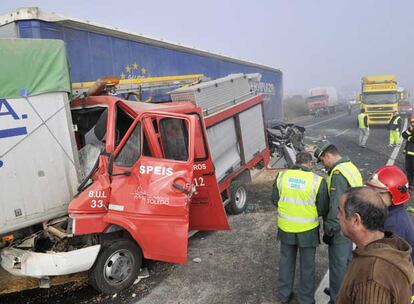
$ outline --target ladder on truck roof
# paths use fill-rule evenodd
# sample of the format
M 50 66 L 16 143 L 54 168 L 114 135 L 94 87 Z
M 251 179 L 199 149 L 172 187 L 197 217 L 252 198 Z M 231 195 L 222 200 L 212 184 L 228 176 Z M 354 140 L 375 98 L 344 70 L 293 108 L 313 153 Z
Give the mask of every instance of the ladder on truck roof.
M 261 79 L 261 75 L 257 73 L 246 74 L 242 73 L 236 73 L 217 79 L 199 83 L 194 85 L 182 87 L 175 90 L 170 93 L 172 101 L 188 101 L 201 107 L 205 116 L 209 116 L 233 106 L 249 100 L 258 95 L 257 86 Z
M 91 82 L 72 83 L 72 92 L 75 97 L 83 97 L 102 94 L 107 95 L 134 94 L 138 96 L 144 91 L 168 89 L 176 88 L 194 84 L 206 79 L 203 74 L 190 74 L 186 75 L 163 76 L 159 77 L 150 77 L 120 80 L 114 76 L 107 76 Z

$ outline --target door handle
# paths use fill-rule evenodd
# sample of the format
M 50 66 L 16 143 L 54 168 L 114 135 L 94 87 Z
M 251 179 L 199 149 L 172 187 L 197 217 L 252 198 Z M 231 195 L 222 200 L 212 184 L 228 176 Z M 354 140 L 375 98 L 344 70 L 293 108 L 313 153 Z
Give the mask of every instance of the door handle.
M 175 182 L 177 181 L 174 181 L 173 183 L 174 184 L 172 184 L 175 189 L 179 190 L 188 195 L 193 193 L 192 192 L 192 191 L 187 190 L 185 187 Z

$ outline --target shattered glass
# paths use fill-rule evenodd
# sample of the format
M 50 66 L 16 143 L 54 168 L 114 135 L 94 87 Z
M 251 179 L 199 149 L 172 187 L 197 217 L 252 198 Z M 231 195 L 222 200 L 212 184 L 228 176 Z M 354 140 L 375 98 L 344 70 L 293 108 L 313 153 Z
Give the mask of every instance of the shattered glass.
M 104 144 L 102 143 L 92 143 L 86 145 L 79 150 L 80 173 L 81 180 L 84 180 L 86 178 L 93 168 L 100 154 L 104 149 Z

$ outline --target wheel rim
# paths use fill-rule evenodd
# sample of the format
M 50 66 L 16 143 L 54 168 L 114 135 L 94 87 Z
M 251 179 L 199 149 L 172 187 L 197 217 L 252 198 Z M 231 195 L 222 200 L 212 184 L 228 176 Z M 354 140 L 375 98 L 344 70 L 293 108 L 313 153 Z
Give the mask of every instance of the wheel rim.
M 118 285 L 122 283 L 128 279 L 132 272 L 135 263 L 134 258 L 131 252 L 124 249 L 120 249 L 113 253 L 106 261 L 104 267 L 104 277 L 107 282 L 111 285 Z
M 247 197 L 247 193 L 245 189 L 243 187 L 239 187 L 236 192 L 234 197 L 236 206 L 240 209 L 244 207 L 246 202 Z

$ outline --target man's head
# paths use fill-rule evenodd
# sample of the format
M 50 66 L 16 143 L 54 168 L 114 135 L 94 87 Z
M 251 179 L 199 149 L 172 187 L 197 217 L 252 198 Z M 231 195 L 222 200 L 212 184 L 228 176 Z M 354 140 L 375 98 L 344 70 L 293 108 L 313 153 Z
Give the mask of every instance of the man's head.
M 310 153 L 306 152 L 299 152 L 296 156 L 296 165 L 299 165 L 304 166 L 310 169 L 313 167 L 312 160 L 312 156 Z
M 339 209 L 338 218 L 340 222 L 342 233 L 351 240 L 358 244 L 364 243 L 364 241 L 370 234 L 384 230 L 383 229 L 385 220 L 388 215 L 388 209 L 378 193 L 374 190 L 367 187 L 355 187 L 347 190 L 341 197 L 339 203 Z
M 323 164 L 326 168 L 331 169 L 340 158 L 341 160 L 341 156 L 338 150 L 335 145 L 332 144 L 328 141 L 326 140 L 319 142 L 315 150 L 314 155 L 317 160 Z
M 365 113 L 365 109 L 363 108 L 361 108 L 360 112 L 363 113 Z

